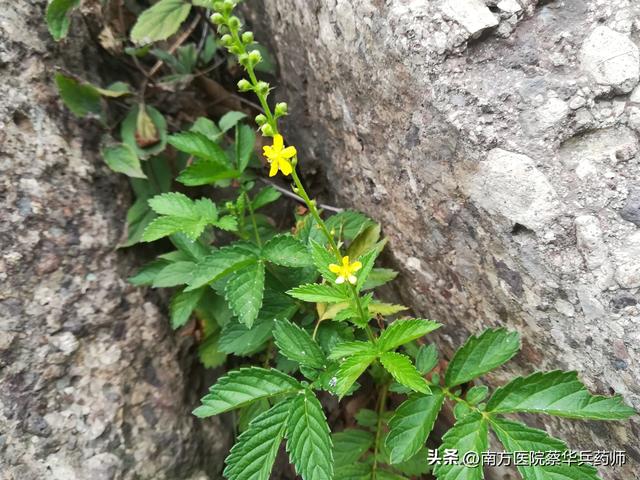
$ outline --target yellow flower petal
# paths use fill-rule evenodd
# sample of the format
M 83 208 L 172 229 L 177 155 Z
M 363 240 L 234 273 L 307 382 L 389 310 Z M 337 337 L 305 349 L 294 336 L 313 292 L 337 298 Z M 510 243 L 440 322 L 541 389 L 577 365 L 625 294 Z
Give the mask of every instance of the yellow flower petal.
M 270 177 L 272 177 L 276 175 L 278 171 L 278 165 L 277 161 L 272 161 L 271 164 L 269 174 Z
M 276 134 L 273 138 L 273 147 L 276 151 L 280 152 L 283 149 L 284 145 L 283 139 L 282 135 L 278 134 Z
M 344 256 L 342 260 L 343 266 L 348 267 L 349 265 L 349 256 Z
M 338 276 L 336 279 L 335 283 L 337 284 L 341 284 L 345 282 L 345 278 L 342 276 Z
M 279 167 L 282 172 L 285 176 L 287 176 L 291 174 L 293 169 L 291 164 L 288 160 L 281 158 L 279 160 Z
M 361 269 L 362 267 L 362 263 L 359 261 L 357 261 L 351 264 L 351 271 L 355 272 Z
M 337 274 L 340 272 L 341 268 L 339 265 L 334 264 L 330 264 L 328 267 L 330 271 Z
M 281 156 L 288 159 L 294 157 L 297 153 L 296 147 L 290 146 L 285 148 L 280 152 Z

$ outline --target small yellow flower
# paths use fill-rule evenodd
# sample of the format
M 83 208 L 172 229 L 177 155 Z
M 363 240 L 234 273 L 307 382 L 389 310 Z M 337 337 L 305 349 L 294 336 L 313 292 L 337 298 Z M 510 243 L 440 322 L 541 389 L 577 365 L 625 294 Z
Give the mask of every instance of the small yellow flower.
M 338 275 L 335 282 L 337 284 L 341 284 L 348 280 L 352 284 L 356 284 L 358 278 L 353 274 L 362 268 L 362 263 L 358 261 L 351 263 L 348 256 L 344 256 L 342 259 L 342 265 L 332 264 L 329 265 L 329 270 L 334 273 Z
M 263 146 L 263 154 L 271 165 L 269 175 L 271 177 L 275 176 L 279 170 L 286 176 L 291 175 L 293 168 L 289 159 L 297 155 L 296 147 L 291 146 L 284 148 L 283 138 L 280 134 L 276 134 L 273 139 L 273 144 L 270 146 Z

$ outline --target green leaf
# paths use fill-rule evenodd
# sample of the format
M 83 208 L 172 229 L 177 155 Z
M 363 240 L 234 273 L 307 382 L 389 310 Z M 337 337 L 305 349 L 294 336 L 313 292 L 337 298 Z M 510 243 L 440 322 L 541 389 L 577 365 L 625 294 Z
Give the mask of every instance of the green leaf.
M 233 272 L 239 269 L 257 261 L 257 258 L 253 252 L 239 245 L 231 245 L 214 251 L 196 264 L 188 290 L 196 289 L 204 285 L 212 283 Z
M 159 272 L 154 279 L 153 284 L 153 288 L 163 288 L 176 286 L 186 284 L 190 281 L 195 265 L 193 262 L 187 261 L 178 261 L 180 262 L 175 262 L 168 265 Z
M 490 424 L 492 429 L 508 452 L 541 452 L 554 451 L 561 452 L 567 450 L 566 444 L 560 440 L 551 437 L 544 431 L 528 427 L 522 423 L 509 421 L 491 416 Z M 519 472 L 525 480 L 549 479 L 568 480 L 600 480 L 596 469 L 589 465 L 574 465 L 565 463 L 558 465 L 528 465 L 516 466 Z
M 46 11 L 46 18 L 48 29 L 55 41 L 59 41 L 67 35 L 69 29 L 70 21 L 69 15 L 72 9 L 78 6 L 81 0 L 52 0 L 48 5 Z
M 371 432 L 359 429 L 349 428 L 341 432 L 332 434 L 334 458 L 336 468 L 343 466 L 352 464 L 358 461 L 362 455 L 370 449 L 373 444 L 374 437 Z
M 482 459 L 482 453 L 488 449 L 488 423 L 481 413 L 475 412 L 466 416 L 455 424 L 443 437 L 439 456 L 442 457 L 445 449 L 455 449 L 459 454 L 461 459 L 464 454 L 468 452 L 474 452 Z M 446 465 L 443 463 L 436 466 L 434 472 L 438 480 L 480 480 L 484 478 L 482 466 L 472 467 L 459 464 Z
M 397 408 L 389 422 L 389 433 L 385 440 L 386 445 L 390 452 L 390 462 L 393 464 L 407 461 L 423 448 L 431 432 L 444 400 L 444 395 L 441 389 L 433 387 L 431 395 L 415 394 L 411 396 Z
M 244 171 L 249 163 L 254 148 L 256 137 L 254 130 L 248 126 L 243 124 L 236 127 L 235 150 L 237 167 L 240 172 Z
M 436 365 L 438 361 L 438 354 L 435 345 L 432 344 L 428 345 L 422 345 L 420 348 L 416 357 L 416 367 L 421 374 L 425 374 L 431 371 Z
M 151 7 L 143 12 L 138 18 L 131 32 L 131 39 L 134 43 L 141 44 L 146 44 L 166 39 L 177 32 L 181 25 L 187 17 L 191 8 L 191 3 L 186 3 L 181 0 L 160 0 Z
M 202 418 L 218 414 L 242 407 L 260 399 L 293 393 L 303 388 L 297 380 L 275 369 L 267 369 L 256 367 L 249 367 L 233 371 L 222 377 L 210 388 L 209 393 L 201 399 L 202 405 L 192 413 L 197 416 Z
M 293 297 L 307 302 L 324 303 L 341 303 L 349 300 L 349 296 L 344 290 L 338 286 L 327 284 L 307 284 L 292 289 L 286 292 Z
M 352 258 L 357 258 L 374 248 L 377 243 L 380 239 L 381 227 L 378 223 L 370 226 L 365 229 L 352 241 L 347 250 L 347 254 Z
M 462 384 L 494 369 L 512 358 L 520 350 L 520 340 L 517 332 L 509 332 L 502 328 L 485 330 L 481 335 L 470 337 L 467 341 L 455 354 L 448 367 L 445 377 L 445 384 L 450 387 Z
M 363 231 L 367 228 L 376 224 L 375 222 L 360 212 L 350 211 L 344 211 L 330 217 L 326 222 L 327 227 L 331 230 L 334 230 L 344 238 L 348 240 L 353 240 Z
M 391 269 L 383 268 L 373 268 L 362 286 L 362 290 L 369 290 L 383 285 L 396 278 L 399 273 Z
M 271 337 L 273 328 L 275 323 L 273 319 L 265 320 L 257 319 L 254 323 L 251 328 L 247 328 L 244 324 L 234 321 L 227 323 L 222 330 L 219 342 L 219 348 L 223 352 L 240 356 L 249 356 L 260 350 Z
M 229 455 L 225 460 L 226 466 L 224 473 L 225 478 L 232 480 L 268 480 L 282 440 L 285 434 L 291 405 L 291 400 L 284 400 L 251 421 L 248 429 L 239 436 Z
M 62 99 L 65 104 L 73 114 L 79 117 L 83 117 L 90 113 L 99 115 L 102 111 L 100 94 L 91 85 L 82 84 L 73 78 L 60 74 L 55 74 L 55 81 L 59 92 Z
M 106 148 L 101 152 L 107 164 L 113 171 L 124 174 L 130 177 L 139 178 L 146 178 L 146 176 L 142 170 L 140 162 L 134 150 L 129 146 L 125 144 L 122 144 Z
M 229 161 L 223 149 L 217 144 L 202 134 L 195 131 L 187 131 L 175 134 L 168 137 L 168 142 L 178 150 L 199 158 L 206 160 L 210 163 L 215 164 L 228 169 L 230 166 Z
M 376 412 L 370 409 L 362 408 L 358 412 L 355 416 L 356 421 L 359 426 L 370 428 L 376 428 L 378 420 L 378 416 Z
M 110 84 L 107 88 L 93 87 L 102 95 L 111 98 L 117 98 L 131 93 L 130 86 L 126 83 L 119 81 Z
M 576 372 L 550 371 L 552 372 L 537 372 L 526 377 L 519 377 L 502 387 L 497 389 L 487 405 L 487 411 L 498 413 L 513 413 L 517 412 L 542 413 L 570 418 L 604 420 L 626 419 L 636 413 L 633 409 L 624 404 L 621 395 L 610 397 L 595 395 L 591 395 L 585 387 L 579 380 Z
M 355 463 L 357 464 L 336 466 L 334 480 L 371 480 L 371 466 L 363 463 Z
M 265 267 L 263 261 L 259 261 L 250 264 L 236 271 L 233 276 L 229 279 L 225 288 L 225 296 L 231 309 L 238 318 L 238 320 L 250 329 L 257 317 L 262 304 L 265 284 Z
M 161 152 L 165 149 L 167 140 L 167 130 L 166 121 L 162 114 L 156 109 L 150 106 L 143 105 L 144 110 L 141 110 L 141 106 L 135 104 L 122 122 L 120 131 L 123 142 L 133 148 L 139 158 L 144 159 Z M 155 134 L 157 142 L 141 141 L 139 129 L 141 126 L 147 129 L 151 128 Z
M 176 329 L 186 324 L 201 298 L 204 293 L 204 288 L 187 292 L 183 291 L 177 293 L 172 297 L 169 308 L 172 327 Z
M 155 260 L 143 266 L 134 276 L 128 278 L 128 282 L 135 286 L 152 285 L 156 277 L 169 263 L 169 262 L 162 260 Z
M 356 381 L 376 358 L 375 353 L 357 353 L 352 355 L 340 364 L 336 375 L 335 384 L 335 393 L 341 398 L 348 392 Z
M 228 167 L 212 161 L 203 159 L 199 159 L 191 164 L 179 174 L 176 180 L 187 186 L 199 186 L 213 184 L 221 180 L 231 179 L 239 177 L 240 172 L 236 170 L 230 169 Z
M 319 346 L 312 338 L 309 333 L 298 326 L 286 320 L 278 320 L 273 333 L 275 339 L 275 343 L 282 354 L 289 359 L 297 362 L 301 365 L 313 368 L 322 369 L 325 365 L 325 357 Z
M 313 265 L 313 261 L 309 252 L 303 243 L 289 234 L 282 234 L 272 237 L 264 246 L 262 252 L 264 259 L 278 265 L 290 267 L 305 267 Z
M 402 305 L 386 303 L 382 302 L 373 301 L 369 304 L 368 308 L 370 315 L 374 316 L 378 314 L 386 317 L 387 316 L 393 315 L 403 311 L 406 311 L 408 308 Z
M 200 134 L 212 141 L 217 141 L 221 137 L 222 133 L 213 121 L 205 117 L 198 117 L 190 129 L 192 131 Z
M 219 127 L 222 132 L 226 132 L 235 126 L 241 120 L 248 116 L 244 113 L 236 111 L 230 111 L 221 117 L 218 123 Z
M 202 342 L 198 347 L 198 358 L 205 368 L 215 368 L 224 364 L 227 358 L 225 353 L 220 351 L 218 347 L 219 331 L 217 331 L 206 336 Z
M 381 334 L 377 342 L 378 348 L 381 352 L 393 350 L 400 346 L 417 339 L 435 330 L 441 326 L 439 323 L 423 319 L 405 319 L 401 320 L 397 320 L 390 324 Z
M 432 393 L 426 381 L 416 369 L 408 356 L 393 352 L 384 352 L 380 357 L 380 361 L 384 367 L 393 377 L 396 381 L 408 387 L 417 392 L 427 394 Z
M 254 211 L 267 205 L 279 199 L 282 195 L 278 190 L 271 186 L 267 186 L 260 190 L 251 201 L 252 207 Z
M 193 201 L 184 194 L 176 192 L 166 193 L 157 195 L 149 200 L 149 205 L 157 214 L 162 215 L 191 218 L 197 215 L 195 211 Z
M 480 386 L 475 386 L 470 389 L 469 390 L 466 395 L 465 398 L 467 402 L 473 405 L 476 405 L 484 400 L 488 396 L 489 390 L 488 386 L 482 385 L 478 385 Z
M 356 289 L 358 292 L 361 291 L 369 275 L 372 270 L 376 260 L 378 256 L 384 248 L 387 242 L 384 240 L 379 242 L 376 246 L 363 255 L 360 259 L 362 263 L 362 268 L 357 274 L 357 278 Z
M 289 416 L 286 435 L 287 439 L 287 451 L 297 473 L 305 480 L 331 480 L 333 476 L 333 463 L 332 444 L 330 434 L 330 430 L 320 403 L 312 392 L 306 389 L 294 397 L 289 412 Z
M 338 276 L 329 270 L 329 265 L 337 262 L 336 256 L 321 244 L 310 239 L 310 243 L 313 261 L 316 267 L 323 277 L 330 283 L 334 284 L 337 277 Z
M 340 360 L 355 354 L 365 354 L 376 355 L 377 353 L 375 345 L 371 342 L 355 341 L 345 342 L 335 345 L 328 358 L 332 360 Z

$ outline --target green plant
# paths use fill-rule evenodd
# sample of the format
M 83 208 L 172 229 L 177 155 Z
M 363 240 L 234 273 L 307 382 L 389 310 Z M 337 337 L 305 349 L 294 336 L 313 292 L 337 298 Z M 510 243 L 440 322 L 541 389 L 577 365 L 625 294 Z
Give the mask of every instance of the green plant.
M 264 55 L 234 12 L 236 1 L 228 0 L 212 3 L 199 0 L 193 4 L 215 10 L 211 18 L 221 36 L 219 40 L 243 67 L 248 77 L 237 82 L 240 92 L 254 92 L 263 110 L 255 119 L 263 136 L 273 141 L 262 149 L 270 167 L 269 175 L 291 177 L 293 191 L 308 210 L 298 215 L 291 233 L 280 233 L 261 211 L 281 196 L 273 186 L 256 189 L 259 161 L 254 155 L 255 135 L 236 112 L 225 115 L 218 123 L 199 117 L 187 131 L 157 137 L 162 148 L 151 153 L 140 147 L 140 134 L 161 123 L 153 109 L 139 104 L 123 122 L 122 143 L 104 152 L 109 166 L 130 176 L 137 195 L 134 238 L 149 242 L 168 238 L 173 246 L 130 279 L 133 284 L 178 288 L 169 305 L 173 328 L 183 327 L 195 313 L 204 334 L 199 350 L 205 366 L 222 366 L 229 354 L 242 359 L 242 367 L 225 374 L 211 388 L 194 414 L 202 418 L 236 410 L 240 433 L 226 461 L 225 476 L 231 480 L 268 479 L 282 441 L 297 472 L 304 479 L 401 479 L 431 472 L 440 480 L 483 479 L 482 454 L 488 450 L 490 430 L 508 452 L 539 452 L 559 455 L 555 465 L 522 465 L 517 468 L 524 479 L 597 479 L 596 469 L 589 465 L 576 465 L 562 454 L 568 446 L 544 432 L 503 417 L 515 413 L 542 413 L 577 419 L 620 420 L 636 413 L 618 397 L 591 396 L 574 372 L 549 371 L 518 377 L 493 392 L 477 382 L 480 377 L 509 361 L 521 348 L 518 334 L 501 328 L 485 330 L 460 347 L 444 369 L 434 344 L 424 344 L 423 337 L 442 325 L 420 318 L 384 319 L 398 315 L 407 308 L 378 300 L 373 289 L 393 280 L 397 272 L 374 265 L 385 245 L 380 225 L 359 212 L 345 211 L 326 218 L 307 192 L 299 176 L 297 149 L 284 143 L 277 121 L 288 113 L 286 103 L 269 104 L 270 85 L 256 77 Z M 162 0 L 141 14 L 131 34 L 134 41 L 167 39 L 187 19 L 192 5 L 180 0 Z M 354 417 L 358 426 L 332 434 L 319 399 L 355 395 L 362 390 L 376 393 L 375 409 L 361 408 Z M 164 143 L 179 151 L 177 181 L 186 187 L 216 186 L 216 203 L 202 192 L 197 200 L 171 189 L 167 171 L 142 184 L 136 179 L 162 167 Z M 441 440 L 435 456 L 445 458 L 455 449 L 466 463 L 435 462 L 427 447 L 436 420 L 448 404 L 457 421 Z M 85 86 L 58 82 L 68 104 Z M 98 111 L 88 101 L 76 102 L 77 113 Z M 396 408 L 391 408 L 390 396 L 407 398 Z M 193 55 L 187 51 L 180 65 L 193 64 Z M 69 26 L 56 14 L 59 31 Z M 190 71 L 174 66 L 177 76 Z

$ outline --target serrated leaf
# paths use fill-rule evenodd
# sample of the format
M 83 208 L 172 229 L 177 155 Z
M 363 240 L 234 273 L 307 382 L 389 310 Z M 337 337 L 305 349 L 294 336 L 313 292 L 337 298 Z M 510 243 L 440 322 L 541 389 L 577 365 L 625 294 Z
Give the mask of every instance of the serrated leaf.
M 438 354 L 435 345 L 431 344 L 427 345 L 422 345 L 420 348 L 416 357 L 416 367 L 421 374 L 425 374 L 431 371 L 436 365 L 438 361 Z
M 141 44 L 145 44 L 166 39 L 177 32 L 183 22 L 187 18 L 192 5 L 181 0 L 160 0 L 151 7 L 143 12 L 138 18 L 131 32 L 131 39 L 134 43 Z
M 353 240 L 363 231 L 370 226 L 375 225 L 375 222 L 360 212 L 350 211 L 346 210 L 330 217 L 326 222 L 327 227 L 331 230 L 333 229 L 337 234 L 341 234 L 342 238 L 349 240 Z
M 239 124 L 236 128 L 235 149 L 237 169 L 241 172 L 245 170 L 253 153 L 256 137 L 254 130 L 247 125 Z
M 328 358 L 334 360 L 338 360 L 349 357 L 355 354 L 366 354 L 377 355 L 376 347 L 372 342 L 354 341 L 349 342 L 343 342 L 334 346 Z
M 153 288 L 161 288 L 172 287 L 189 283 L 191 279 L 195 265 L 195 263 L 186 261 L 177 262 L 171 263 L 161 270 L 154 279 L 153 284 Z
M 239 436 L 229 455 L 225 460 L 226 466 L 224 473 L 226 479 L 233 480 L 268 480 L 280 445 L 286 431 L 291 400 L 284 400 L 267 411 L 259 415 L 250 422 L 248 429 Z
M 383 268 L 373 268 L 362 286 L 362 290 L 369 290 L 383 285 L 396 278 L 399 273 L 391 269 Z
M 287 451 L 297 473 L 305 480 L 331 480 L 333 476 L 333 463 L 332 444 L 328 425 L 320 403 L 312 392 L 305 389 L 293 399 L 290 409 L 286 435 L 287 439 Z
M 400 346 L 417 339 L 435 330 L 441 326 L 439 323 L 423 319 L 405 319 L 401 320 L 397 320 L 390 324 L 381 334 L 377 342 L 378 348 L 381 352 L 393 350 Z
M 480 386 L 475 386 L 470 389 L 467 393 L 465 397 L 466 401 L 473 405 L 476 405 L 484 400 L 487 396 L 489 392 L 489 388 L 484 385 L 478 385 Z
M 225 296 L 231 309 L 238 318 L 238 320 L 250 329 L 257 317 L 262 304 L 265 284 L 265 267 L 263 261 L 258 261 L 247 265 L 237 270 L 227 283 L 225 290 Z
M 169 308 L 172 327 L 176 329 L 186 324 L 201 298 L 204 293 L 204 288 L 187 292 L 183 291 L 177 293 L 172 297 Z
M 340 365 L 336 374 L 335 382 L 335 391 L 340 398 L 344 396 L 351 388 L 356 381 L 364 372 L 375 359 L 376 355 L 372 353 L 357 353 L 352 355 L 343 362 Z
M 325 366 L 325 357 L 319 346 L 312 338 L 309 333 L 298 326 L 286 320 L 277 320 L 273 333 L 277 347 L 284 356 L 300 364 L 308 367 L 320 369 Z
M 103 157 L 108 166 L 115 172 L 122 173 L 130 177 L 139 178 L 147 178 L 141 167 L 140 161 L 135 152 L 131 147 L 125 144 L 121 144 L 119 145 L 105 148 L 102 152 Z
M 441 389 L 433 387 L 431 395 L 414 394 L 410 397 L 397 408 L 389 422 L 389 433 L 385 440 L 386 445 L 390 452 L 390 462 L 394 464 L 407 461 L 423 448 L 438 416 L 444 400 L 444 395 Z
M 307 302 L 324 303 L 339 303 L 349 301 L 349 296 L 345 290 L 339 286 L 327 284 L 307 284 L 292 289 L 286 292 L 293 297 Z
M 252 207 L 254 211 L 265 206 L 279 199 L 282 195 L 278 190 L 271 186 L 267 186 L 260 190 L 251 201 Z
M 360 260 L 362 264 L 362 268 L 357 274 L 357 282 L 355 286 L 357 291 L 360 292 L 374 266 L 375 261 L 383 249 L 387 242 L 386 240 L 383 240 L 374 247 L 367 252 L 361 256 Z
M 148 201 L 149 205 L 153 211 L 160 215 L 163 215 L 189 218 L 197 216 L 193 202 L 190 198 L 183 194 L 178 192 L 170 192 L 155 196 Z
M 352 465 L 348 465 L 336 466 L 334 480 L 371 480 L 371 466 L 363 463 L 357 463 Z
M 471 336 L 463 346 L 456 352 L 447 369 L 445 377 L 446 386 L 452 387 L 464 383 L 480 376 L 498 367 L 513 357 L 520 350 L 520 340 L 517 332 L 509 332 L 504 328 L 488 329 L 478 336 Z
M 248 356 L 253 354 L 260 350 L 271 337 L 274 324 L 274 320 L 263 320 L 257 319 L 249 330 L 244 324 L 235 321 L 229 322 L 223 327 L 219 341 L 219 348 L 223 352 L 240 356 Z
M 393 377 L 396 381 L 417 392 L 427 394 L 432 393 L 426 381 L 416 369 L 408 356 L 393 352 L 386 352 L 380 355 L 380 361 L 384 367 Z
M 199 117 L 194 123 L 190 129 L 191 131 L 196 132 L 202 135 L 211 141 L 217 141 L 221 137 L 222 133 L 213 121 L 205 117 Z
M 473 452 L 477 453 L 478 457 L 482 459 L 482 453 L 488 449 L 488 425 L 487 421 L 480 413 L 474 412 L 459 420 L 443 437 L 439 456 L 442 457 L 445 449 L 453 450 L 457 450 L 460 456 L 468 452 Z M 438 480 L 480 480 L 484 478 L 483 470 L 482 466 L 473 467 L 460 464 L 454 464 L 446 465 L 443 463 L 434 468 L 434 473 Z
M 288 234 L 281 234 L 273 237 L 265 244 L 262 250 L 262 254 L 264 259 L 275 264 L 290 267 L 294 267 L 298 268 L 312 266 L 313 262 L 311 255 L 303 243 L 294 237 Z
M 529 376 L 516 378 L 508 384 L 497 389 L 487 405 L 487 411 L 498 413 L 512 413 L 517 412 L 542 413 L 571 418 L 603 420 L 625 419 L 635 414 L 635 410 L 624 404 L 621 395 L 610 397 L 595 395 L 591 395 L 585 387 L 579 380 L 576 372 L 550 371 L 552 372 L 537 372 Z
M 361 408 L 355 416 L 356 421 L 358 425 L 365 427 L 372 428 L 376 428 L 378 420 L 378 416 L 376 412 L 370 409 Z
M 173 245 L 181 252 L 185 255 L 189 257 L 189 259 L 197 262 L 201 261 L 210 251 L 210 249 L 200 241 L 192 241 L 185 235 L 181 233 L 171 235 L 170 240 Z
M 202 405 L 195 410 L 193 414 L 202 418 L 215 415 L 245 406 L 257 400 L 296 392 L 302 388 L 299 382 L 293 378 L 277 370 L 254 367 L 249 367 L 233 371 L 222 377 L 211 387 L 209 393 L 201 399 Z
M 91 86 L 86 84 L 82 84 L 73 78 L 60 74 L 55 74 L 55 81 L 61 97 L 64 103 L 75 116 L 83 117 L 90 113 L 96 114 L 100 114 L 102 110 L 101 105 L 101 98 L 99 93 Z
M 352 258 L 357 258 L 373 248 L 380 239 L 381 228 L 379 224 L 375 224 L 366 228 L 352 241 L 347 250 L 347 254 Z
M 55 41 L 59 41 L 67 35 L 70 23 L 69 15 L 72 10 L 80 4 L 80 0 L 51 0 L 46 9 L 46 18 L 48 29 Z
M 197 131 L 187 131 L 175 134 L 168 137 L 168 142 L 178 150 L 202 159 L 225 168 L 229 168 L 229 161 L 223 149 L 217 144 Z
M 242 246 L 236 245 L 231 245 L 214 251 L 198 262 L 194 270 L 193 275 L 188 290 L 196 289 L 204 285 L 212 283 L 229 274 L 258 260 L 253 252 Z
M 209 160 L 198 159 L 182 171 L 178 176 L 176 180 L 181 183 L 187 186 L 199 186 L 212 184 L 221 180 L 239 178 L 240 172 L 236 170 L 230 169 L 226 166 Z
M 521 423 L 509 421 L 491 416 L 490 425 L 507 451 L 512 452 L 539 452 L 556 451 L 561 452 L 567 450 L 566 444 L 562 441 L 549 436 L 545 431 L 531 428 Z M 600 480 L 596 469 L 589 465 L 565 464 L 556 465 L 518 465 L 517 469 L 525 480 L 551 479 L 564 480 Z
M 346 465 L 350 465 L 358 461 L 363 454 L 368 451 L 373 444 L 374 437 L 371 432 L 359 429 L 350 428 L 332 435 L 334 458 L 336 468 Z

